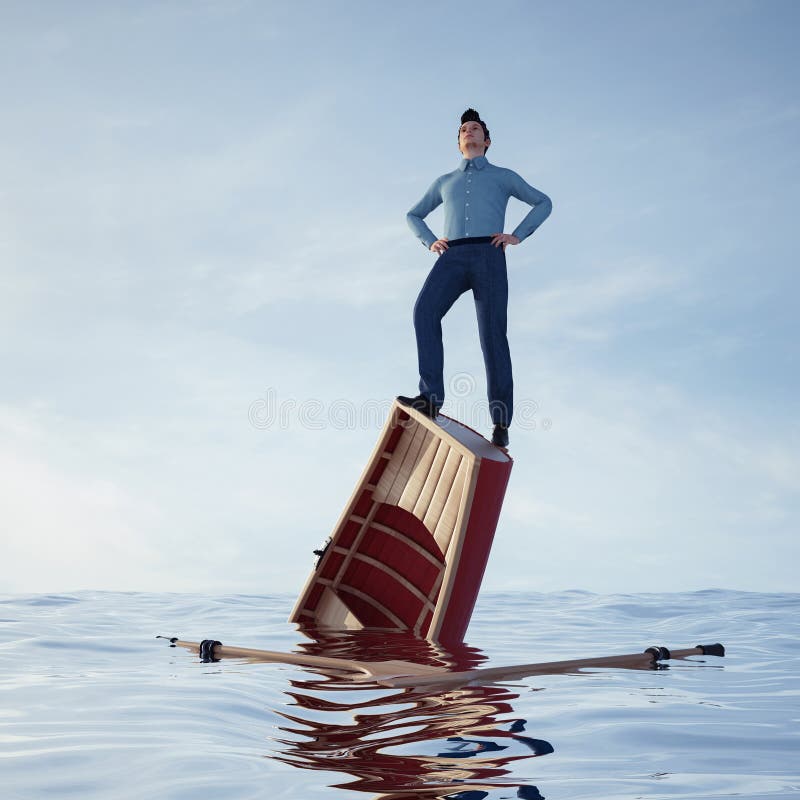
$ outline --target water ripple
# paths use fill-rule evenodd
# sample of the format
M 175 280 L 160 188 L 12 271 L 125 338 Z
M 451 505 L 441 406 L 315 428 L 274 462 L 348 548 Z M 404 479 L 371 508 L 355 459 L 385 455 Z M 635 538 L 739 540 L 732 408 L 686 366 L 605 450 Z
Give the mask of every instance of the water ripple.
M 598 595 L 578 591 L 544 594 L 504 593 L 482 596 L 468 634 L 472 646 L 452 653 L 406 637 L 340 636 L 316 643 L 285 622 L 294 599 L 286 596 L 223 596 L 86 592 L 0 598 L 0 743 L 5 793 L 12 798 L 173 798 L 354 797 L 478 799 L 515 797 L 584 798 L 790 798 L 800 794 L 797 749 L 800 596 L 710 591 L 686 594 Z M 287 666 L 230 660 L 205 665 L 187 651 L 168 647 L 156 634 L 219 639 L 231 644 L 374 659 L 398 657 L 432 663 L 496 665 L 628 652 L 651 645 L 686 646 L 723 640 L 729 650 L 725 660 L 698 656 L 660 671 L 599 670 L 577 675 L 545 675 L 501 685 L 471 686 L 445 690 L 387 689 Z

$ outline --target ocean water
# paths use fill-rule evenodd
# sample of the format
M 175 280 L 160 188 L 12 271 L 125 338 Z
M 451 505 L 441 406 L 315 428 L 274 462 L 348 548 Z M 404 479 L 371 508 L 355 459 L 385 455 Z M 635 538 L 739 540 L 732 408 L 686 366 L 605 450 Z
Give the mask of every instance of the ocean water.
M 85 592 L 0 598 L 0 774 L 3 798 L 328 798 L 446 798 L 468 800 L 511 798 L 629 799 L 638 798 L 784 798 L 800 796 L 800 621 L 800 595 L 713 591 L 679 594 L 599 595 L 580 592 L 481 595 L 465 647 L 448 652 L 400 635 L 351 635 L 315 642 L 286 622 L 294 598 L 286 596 L 222 596 Z M 154 637 L 158 634 L 275 650 L 323 653 L 372 660 L 391 658 L 489 666 L 637 652 L 653 644 L 679 648 L 720 641 L 727 647 L 726 657 L 693 657 L 659 670 L 604 669 L 450 688 L 391 689 L 297 667 L 229 659 L 203 664 L 196 655 Z

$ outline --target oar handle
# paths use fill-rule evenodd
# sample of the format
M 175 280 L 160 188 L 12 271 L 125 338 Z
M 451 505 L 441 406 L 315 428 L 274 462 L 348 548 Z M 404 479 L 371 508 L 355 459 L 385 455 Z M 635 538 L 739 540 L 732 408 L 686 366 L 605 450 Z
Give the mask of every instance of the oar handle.
M 707 645 L 697 645 L 696 648 L 700 650 L 702 655 L 712 655 L 721 657 L 725 657 L 725 649 L 723 645 L 719 643 Z

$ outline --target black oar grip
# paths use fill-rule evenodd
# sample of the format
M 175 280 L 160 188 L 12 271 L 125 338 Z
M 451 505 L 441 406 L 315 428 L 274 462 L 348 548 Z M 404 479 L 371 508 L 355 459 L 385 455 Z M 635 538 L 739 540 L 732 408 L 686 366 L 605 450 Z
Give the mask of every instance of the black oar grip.
M 702 655 L 711 655 L 724 657 L 725 653 L 725 649 L 723 645 L 719 643 L 704 645 L 696 645 L 696 648 L 701 650 Z
M 219 641 L 206 639 L 201 642 L 199 648 L 199 652 L 200 660 L 204 663 L 215 662 L 220 660 L 214 657 L 214 647 L 223 644 Z

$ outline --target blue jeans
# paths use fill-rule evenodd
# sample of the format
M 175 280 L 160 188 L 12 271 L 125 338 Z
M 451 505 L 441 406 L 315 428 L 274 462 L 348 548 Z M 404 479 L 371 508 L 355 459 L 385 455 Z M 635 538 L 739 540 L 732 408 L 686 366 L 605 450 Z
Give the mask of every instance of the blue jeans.
M 418 296 L 414 309 L 414 322 L 417 344 L 420 378 L 419 391 L 440 408 L 445 398 L 443 375 L 444 361 L 441 320 L 461 294 L 471 289 L 474 295 L 480 338 L 487 378 L 487 390 L 492 423 L 507 425 L 511 422 L 513 410 L 513 388 L 512 369 L 507 336 L 507 317 L 508 287 L 505 255 L 502 248 L 485 243 L 449 247 L 436 261 Z

